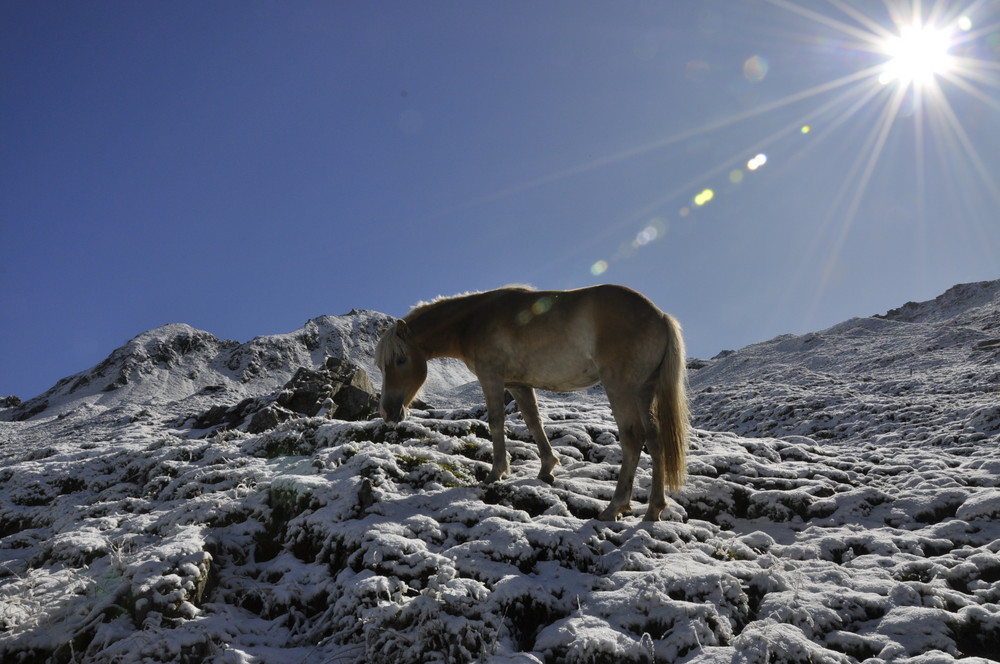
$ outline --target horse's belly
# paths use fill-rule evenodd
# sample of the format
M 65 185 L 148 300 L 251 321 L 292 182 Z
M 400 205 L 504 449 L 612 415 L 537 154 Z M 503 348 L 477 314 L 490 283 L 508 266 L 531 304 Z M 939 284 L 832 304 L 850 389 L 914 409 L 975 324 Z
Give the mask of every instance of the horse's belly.
M 600 381 L 596 365 L 569 366 L 565 364 L 551 363 L 541 363 L 530 370 L 516 371 L 508 377 L 507 382 L 526 385 L 537 388 L 550 391 L 573 391 L 585 389 L 591 387 Z
M 543 390 L 555 392 L 568 392 L 581 390 L 589 388 L 599 383 L 599 379 L 589 379 L 579 378 L 573 380 L 537 382 L 530 386 Z

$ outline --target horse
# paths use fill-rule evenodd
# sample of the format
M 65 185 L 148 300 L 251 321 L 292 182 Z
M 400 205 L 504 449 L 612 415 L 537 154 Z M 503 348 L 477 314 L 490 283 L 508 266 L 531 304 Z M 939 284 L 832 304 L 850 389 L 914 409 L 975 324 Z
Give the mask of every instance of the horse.
M 511 394 L 538 447 L 541 463 L 538 479 L 553 484 L 554 470 L 560 463 L 541 424 L 534 388 L 565 393 L 603 384 L 618 428 L 623 457 L 617 484 L 609 505 L 597 517 L 610 522 L 631 511 L 630 500 L 640 453 L 644 443 L 652 459 L 652 487 L 644 520 L 657 521 L 666 505 L 665 486 L 675 492 L 684 484 L 689 418 L 684 344 L 679 323 L 640 293 L 619 285 L 603 285 L 564 291 L 542 291 L 520 286 L 442 298 L 418 305 L 402 319 L 396 319 L 378 340 L 374 359 L 383 376 L 380 414 L 388 424 L 398 424 L 427 377 L 427 361 L 441 356 L 461 359 L 478 378 L 484 396 L 494 456 L 487 482 L 501 481 L 510 471 L 505 445 L 505 389 Z

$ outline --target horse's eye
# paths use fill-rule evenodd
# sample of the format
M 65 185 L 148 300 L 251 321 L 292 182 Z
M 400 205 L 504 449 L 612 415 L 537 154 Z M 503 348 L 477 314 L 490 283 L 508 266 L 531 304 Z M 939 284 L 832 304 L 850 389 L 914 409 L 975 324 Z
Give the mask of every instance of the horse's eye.
M 405 357 L 400 357 L 396 359 L 395 363 L 397 367 L 401 367 L 405 365 L 407 362 L 407 358 Z

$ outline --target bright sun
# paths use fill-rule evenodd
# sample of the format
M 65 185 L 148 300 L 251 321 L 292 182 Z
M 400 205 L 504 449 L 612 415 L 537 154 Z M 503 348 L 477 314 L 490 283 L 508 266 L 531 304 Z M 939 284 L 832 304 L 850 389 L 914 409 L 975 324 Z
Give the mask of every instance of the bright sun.
M 951 67 L 951 57 L 948 52 L 952 44 L 949 31 L 917 24 L 901 28 L 899 35 L 888 39 L 884 45 L 884 51 L 891 58 L 885 65 L 879 79 L 884 85 L 896 80 L 905 85 L 924 85 L 932 81 L 935 75 L 946 72 Z

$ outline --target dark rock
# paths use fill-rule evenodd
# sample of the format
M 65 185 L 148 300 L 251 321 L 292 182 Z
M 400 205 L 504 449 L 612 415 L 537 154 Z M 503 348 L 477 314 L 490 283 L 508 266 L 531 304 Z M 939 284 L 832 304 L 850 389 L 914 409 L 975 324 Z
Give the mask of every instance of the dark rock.
M 196 418 L 192 428 L 199 429 L 208 429 L 226 425 L 224 428 L 232 428 L 239 425 L 243 419 L 239 414 L 239 407 L 244 403 L 248 403 L 253 400 L 247 400 L 238 406 L 230 407 L 220 405 L 214 406 L 207 411 Z
M 293 412 L 308 416 L 315 416 L 326 409 L 326 416 L 333 419 L 352 420 L 366 419 L 377 411 L 378 399 L 366 372 L 358 366 L 339 358 L 329 357 L 320 369 L 301 368 L 285 386 L 277 398 L 277 403 Z
M 33 400 L 20 405 L 14 412 L 13 417 L 13 421 L 24 421 L 46 410 L 49 405 L 48 401 L 42 401 Z
M 323 370 L 316 370 L 300 368 L 278 396 L 278 403 L 292 411 L 306 415 L 311 417 L 317 415 L 334 389 L 329 373 Z
M 294 413 L 278 406 L 271 405 L 255 413 L 251 418 L 247 428 L 247 432 L 255 434 L 262 433 L 276 427 L 277 425 L 294 417 Z
M 282 389 L 268 396 L 249 398 L 233 406 L 215 406 L 195 418 L 192 428 L 210 430 L 241 428 L 251 433 L 261 433 L 297 416 L 315 417 L 321 415 L 331 419 L 352 420 L 368 419 L 378 411 L 378 398 L 364 368 L 339 358 L 329 357 L 319 369 L 300 368 Z
M 359 490 L 358 499 L 360 514 L 359 516 L 364 516 L 367 512 L 377 501 L 373 488 L 373 486 L 369 478 L 364 478 Z

